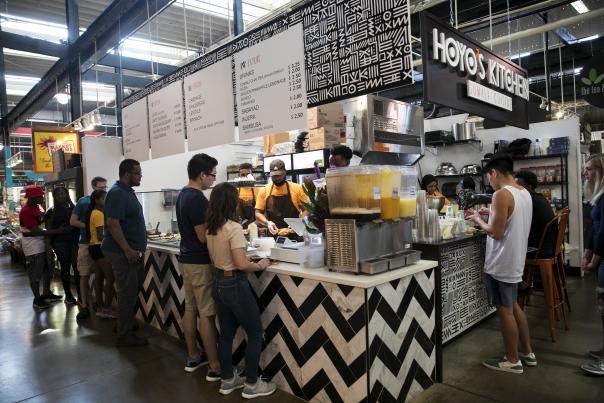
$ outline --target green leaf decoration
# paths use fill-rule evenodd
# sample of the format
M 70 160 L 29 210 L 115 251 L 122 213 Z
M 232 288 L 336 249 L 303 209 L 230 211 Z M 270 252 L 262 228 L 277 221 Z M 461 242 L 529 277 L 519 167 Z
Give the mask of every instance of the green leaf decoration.
M 602 74 L 600 74 L 594 82 L 594 84 L 598 84 L 604 80 L 604 73 Z
M 591 68 L 589 74 L 589 78 L 592 83 L 598 78 L 597 70 L 595 68 Z
M 581 80 L 585 85 L 591 86 L 592 84 L 591 80 L 587 79 L 589 78 L 582 77 Z

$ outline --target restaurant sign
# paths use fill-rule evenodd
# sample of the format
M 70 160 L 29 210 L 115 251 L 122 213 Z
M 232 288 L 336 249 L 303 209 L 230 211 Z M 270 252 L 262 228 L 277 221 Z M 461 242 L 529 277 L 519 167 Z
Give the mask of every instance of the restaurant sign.
M 464 34 L 447 26 L 428 13 L 422 13 L 422 55 L 424 70 L 424 100 L 450 107 L 517 127 L 528 129 L 528 113 L 529 85 L 526 70 L 498 56 Z
M 34 173 L 53 173 L 52 153 L 61 149 L 66 153 L 80 153 L 79 137 L 77 132 L 67 131 L 50 131 L 53 129 L 39 130 L 34 129 L 32 134 L 33 138 L 33 147 Z

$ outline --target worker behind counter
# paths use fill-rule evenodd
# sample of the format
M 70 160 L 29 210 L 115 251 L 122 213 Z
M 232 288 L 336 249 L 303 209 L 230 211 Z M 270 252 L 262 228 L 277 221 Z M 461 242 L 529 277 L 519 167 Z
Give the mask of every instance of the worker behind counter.
M 256 201 L 256 218 L 259 223 L 267 226 L 272 235 L 289 235 L 294 236 L 295 234 L 284 220 L 286 218 L 299 218 L 308 214 L 302 210 L 302 203 L 309 203 L 308 197 L 304 192 L 301 185 L 286 180 L 286 171 L 284 161 L 277 159 L 271 162 L 270 167 L 270 174 L 272 182 L 260 189 Z
M 237 211 L 240 222 L 244 229 L 250 224 L 256 220 L 255 213 L 255 207 L 259 189 L 252 187 L 242 187 L 238 187 L 239 201 Z M 239 178 L 245 179 L 249 179 L 250 182 L 255 181 L 255 179 L 252 174 L 252 164 L 248 163 L 242 163 L 239 167 Z
M 435 176 L 428 174 L 423 177 L 421 183 L 421 188 L 427 192 L 427 196 L 440 197 L 444 197 L 445 205 L 452 204 L 442 193 L 438 191 L 438 186 L 437 179 Z

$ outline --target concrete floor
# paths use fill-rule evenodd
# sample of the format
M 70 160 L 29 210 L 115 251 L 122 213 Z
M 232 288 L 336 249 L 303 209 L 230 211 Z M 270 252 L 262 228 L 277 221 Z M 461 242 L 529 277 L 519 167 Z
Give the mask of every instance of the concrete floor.
M 93 317 L 82 326 L 78 326 L 75 317 L 78 309 L 74 307 L 67 308 L 63 302 L 54 303 L 49 310 L 38 312 L 32 308 L 32 297 L 24 269 L 19 266 L 11 265 L 8 257 L 1 256 L 0 261 L 0 402 L 30 401 L 35 402 L 178 402 L 185 401 L 210 403 L 215 402 L 240 402 L 244 400 L 236 393 L 226 397 L 218 394 L 218 385 L 205 382 L 206 367 L 202 368 L 190 375 L 183 371 L 185 355 L 184 344 L 149 327 L 144 327 L 138 332 L 150 338 L 150 346 L 140 348 L 118 349 L 113 346 L 115 336 L 113 332 L 114 321 Z M 300 400 L 286 393 L 277 391 L 272 397 L 256 399 L 260 402 L 277 401 L 281 403 L 300 402 Z M 52 288 L 55 293 L 62 295 L 63 291 L 59 282 L 55 281 Z
M 204 382 L 205 368 L 193 374 L 185 374 L 182 368 L 185 354 L 183 344 L 147 326 L 139 331 L 150 338 L 150 347 L 117 350 L 114 346 L 113 321 L 94 318 L 81 327 L 75 321 L 76 309 L 57 302 L 48 310 L 38 313 L 31 306 L 32 298 L 23 267 L 11 265 L 7 257 L 0 257 L 0 402 L 28 401 L 41 402 L 98 402 L 111 401 L 138 402 L 193 401 L 212 402 L 243 401 L 237 393 L 225 398 L 217 393 L 217 385 Z M 604 402 L 604 378 L 586 376 L 578 368 L 587 350 L 598 347 L 602 329 L 594 305 L 594 280 L 592 275 L 583 280 L 576 278 L 570 279 L 571 300 L 574 309 L 570 321 L 570 331 L 559 330 L 557 343 L 551 343 L 543 318 L 542 299 L 533 299 L 536 306 L 527 308 L 536 352 L 539 360 L 539 367 L 526 369 L 524 375 L 505 374 L 483 369 L 479 360 L 501 353 L 502 345 L 497 318 L 492 318 L 444 348 L 445 374 L 444 383 L 435 385 L 415 399 L 414 403 L 435 402 Z M 281 391 L 272 396 L 258 401 L 286 403 L 301 401 Z M 60 284 L 56 281 L 52 286 L 55 293 L 62 294 Z
M 538 366 L 534 368 L 524 368 L 524 374 L 520 375 L 497 372 L 484 368 L 481 364 L 482 359 L 503 355 L 504 350 L 497 316 L 492 317 L 444 347 L 444 382 L 433 386 L 413 401 L 413 403 L 461 403 L 474 402 L 478 403 L 499 402 L 583 402 L 604 403 L 604 377 L 586 375 L 579 367 L 581 363 L 589 361 L 587 351 L 602 347 L 602 325 L 595 306 L 595 276 L 592 272 L 584 278 L 568 277 L 568 283 L 572 312 L 569 318 L 569 331 L 564 331 L 560 323 L 557 328 L 556 342 L 552 343 L 548 331 L 542 297 L 532 297 L 531 306 L 526 308 L 534 348 L 538 361 Z

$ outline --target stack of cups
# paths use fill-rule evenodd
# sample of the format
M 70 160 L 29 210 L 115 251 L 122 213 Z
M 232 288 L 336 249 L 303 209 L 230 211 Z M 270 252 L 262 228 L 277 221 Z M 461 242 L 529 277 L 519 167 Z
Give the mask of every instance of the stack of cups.
M 438 210 L 434 209 L 428 209 L 428 225 L 429 229 L 428 236 L 431 242 L 435 243 L 441 240 L 440 226 L 439 219 L 439 214 Z
M 428 211 L 426 199 L 426 190 L 419 190 L 417 194 L 417 216 L 416 220 L 417 232 L 417 240 L 420 242 L 427 242 L 429 234 L 428 231 Z

